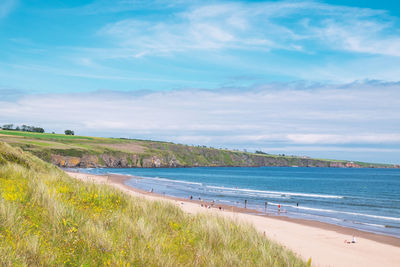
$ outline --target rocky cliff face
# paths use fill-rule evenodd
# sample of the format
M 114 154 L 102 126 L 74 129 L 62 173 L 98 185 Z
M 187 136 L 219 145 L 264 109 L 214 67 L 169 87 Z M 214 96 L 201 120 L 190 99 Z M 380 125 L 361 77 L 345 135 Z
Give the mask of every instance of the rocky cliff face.
M 274 166 L 287 166 L 310 167 L 324 167 L 347 168 L 358 168 L 362 166 L 351 162 L 340 162 L 317 160 L 305 158 L 270 157 L 259 155 L 241 154 L 243 155 L 232 154 L 229 159 L 229 163 L 223 160 L 210 160 L 210 162 L 205 164 L 204 163 L 194 162 L 191 164 L 185 164 L 173 157 L 146 156 L 146 157 L 139 155 L 116 155 L 104 154 L 96 156 L 94 155 L 83 155 L 82 157 L 64 156 L 53 154 L 51 157 L 51 162 L 59 167 L 80 168 L 96 168 L 100 167 L 117 168 L 146 168 L 169 167 L 167 168 L 182 167 L 209 166 L 236 166 L 247 167 Z
M 146 157 L 141 157 L 137 155 L 129 155 L 117 156 L 113 155 L 103 154 L 99 156 L 89 155 L 85 155 L 82 157 L 77 157 L 56 155 L 52 154 L 51 157 L 51 163 L 60 167 L 75 168 L 98 168 L 102 167 L 115 168 L 146 168 L 169 167 L 180 167 L 179 163 L 176 159 L 172 159 L 166 162 L 165 159 L 161 159 L 156 156 Z

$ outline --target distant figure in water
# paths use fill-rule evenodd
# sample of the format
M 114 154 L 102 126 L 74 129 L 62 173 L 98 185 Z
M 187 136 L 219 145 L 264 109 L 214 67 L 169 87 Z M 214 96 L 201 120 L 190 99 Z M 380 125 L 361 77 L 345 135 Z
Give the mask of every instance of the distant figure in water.
M 278 211 L 280 214 L 280 210 L 281 206 L 279 203 L 278 207 Z
M 190 196 L 190 200 L 194 199 L 193 198 L 193 196 Z
M 247 207 L 247 200 L 244 201 L 245 206 L 245 210 Z
M 265 213 L 267 210 L 267 206 L 268 202 L 266 200 L 265 202 Z
M 297 203 L 297 208 L 299 205 L 299 203 Z
M 201 200 L 201 197 L 199 197 L 199 200 Z
M 151 190 L 151 193 L 153 193 L 153 187 Z

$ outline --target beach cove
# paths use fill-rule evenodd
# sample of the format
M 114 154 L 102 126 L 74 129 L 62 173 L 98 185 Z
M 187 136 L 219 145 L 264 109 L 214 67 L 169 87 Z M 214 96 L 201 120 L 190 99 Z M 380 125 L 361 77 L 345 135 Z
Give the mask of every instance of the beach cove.
M 109 184 L 131 195 L 153 200 L 167 201 L 171 202 L 186 212 L 194 214 L 199 212 L 212 213 L 239 221 L 252 224 L 260 233 L 292 250 L 307 262 L 311 258 L 312 266 L 397 266 L 400 261 L 400 239 L 395 237 L 371 233 L 324 223 L 313 221 L 289 218 L 282 216 L 260 216 L 249 214 L 249 210 L 246 210 L 231 206 L 219 204 L 213 208 L 206 208 L 203 206 L 211 204 L 202 202 L 166 196 L 137 189 L 124 184 L 133 177 L 120 175 L 95 175 L 83 173 L 68 172 L 69 175 L 75 178 L 89 182 Z M 356 237 L 356 243 L 349 243 L 344 241 L 351 241 L 353 235 Z
M 283 215 L 291 218 L 317 221 L 379 234 L 390 235 L 400 239 L 400 169 L 361 169 L 266 167 L 253 168 L 243 167 L 198 167 L 196 168 L 113 168 L 71 169 L 75 171 L 99 175 L 119 174 L 131 177 L 125 184 L 141 190 L 179 198 L 208 201 L 216 204 L 220 204 L 253 210 L 253 214 L 263 214 L 276 216 Z

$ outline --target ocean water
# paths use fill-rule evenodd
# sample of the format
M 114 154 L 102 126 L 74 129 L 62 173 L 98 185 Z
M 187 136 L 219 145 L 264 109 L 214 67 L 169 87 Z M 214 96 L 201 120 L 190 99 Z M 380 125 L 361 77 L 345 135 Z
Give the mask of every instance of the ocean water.
M 114 169 L 110 168 L 96 169 L 79 169 L 80 172 L 96 174 L 119 174 L 136 176 L 141 178 L 132 178 L 125 184 L 141 189 L 172 196 L 187 198 L 201 199 L 218 203 L 243 207 L 247 199 L 247 207 L 253 209 L 270 214 L 320 221 L 358 229 L 400 237 L 400 169 L 353 169 L 331 168 L 271 167 L 248 168 L 244 167 L 199 167 L 192 168 Z M 277 211 L 280 204 L 280 213 Z M 267 201 L 267 209 L 264 208 Z

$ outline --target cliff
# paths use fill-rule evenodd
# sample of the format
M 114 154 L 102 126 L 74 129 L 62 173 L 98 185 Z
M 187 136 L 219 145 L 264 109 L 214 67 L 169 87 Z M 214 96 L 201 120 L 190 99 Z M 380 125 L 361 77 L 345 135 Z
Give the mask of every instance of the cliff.
M 75 136 L 69 136 L 54 134 L 46 134 L 9 131 L 0 131 L 0 140 L 30 152 L 42 159 L 61 167 L 71 167 L 92 168 L 103 167 L 118 168 L 183 167 L 214 166 L 236 166 L 244 167 L 277 166 L 320 167 L 351 168 L 371 167 L 376 168 L 387 168 L 400 167 L 392 165 L 320 159 L 314 159 L 306 157 L 272 155 L 268 154 L 260 154 L 196 146 L 191 146 L 166 142 L 159 142 L 155 141 Z
M 68 167 L 73 168 L 77 167 L 90 168 L 106 167 L 113 168 L 150 168 L 165 167 L 169 168 L 178 167 L 220 166 L 234 166 L 249 167 L 272 166 L 287 166 L 310 167 L 326 167 L 349 168 L 360 168 L 362 165 L 348 162 L 340 162 L 320 160 L 310 159 L 305 159 L 293 157 L 273 157 L 244 154 L 227 153 L 230 159 L 223 157 L 219 159 L 215 158 L 207 163 L 195 161 L 189 163 L 180 161 L 174 157 L 170 158 L 166 157 L 162 157 L 155 155 L 151 156 L 147 156 L 123 154 L 118 155 L 102 154 L 97 156 L 89 155 L 83 155 L 82 157 L 64 156 L 53 154 L 52 153 L 50 162 L 61 167 Z

